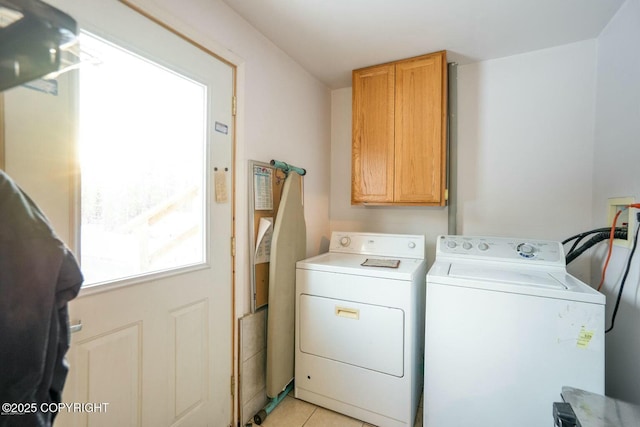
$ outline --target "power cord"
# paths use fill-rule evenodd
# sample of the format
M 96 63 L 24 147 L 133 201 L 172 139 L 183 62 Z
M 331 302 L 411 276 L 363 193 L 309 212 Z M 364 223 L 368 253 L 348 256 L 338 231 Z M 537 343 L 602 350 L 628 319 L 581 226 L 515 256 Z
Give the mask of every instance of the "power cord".
M 611 326 L 604 332 L 607 333 L 613 330 L 618 309 L 625 283 L 629 273 L 633 257 L 637 247 L 638 236 L 640 229 L 640 211 L 637 215 L 638 223 L 634 237 L 633 246 L 628 259 L 626 267 L 620 286 L 617 297 L 616 302 L 612 316 L 611 322 Z

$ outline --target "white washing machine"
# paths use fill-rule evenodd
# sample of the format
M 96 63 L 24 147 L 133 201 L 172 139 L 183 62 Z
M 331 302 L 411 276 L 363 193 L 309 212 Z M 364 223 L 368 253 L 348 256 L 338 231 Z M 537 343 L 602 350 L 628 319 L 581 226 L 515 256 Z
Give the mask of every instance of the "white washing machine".
M 436 247 L 436 259 L 427 276 L 424 406 L 424 427 L 488 426 L 495 427 L 553 427 L 552 404 L 562 400 L 560 394 L 564 385 L 600 394 L 604 394 L 604 328 L 605 296 L 566 272 L 563 247 L 559 242 L 487 237 L 439 236 Z
M 381 427 L 413 426 L 420 398 L 423 378 L 424 298 L 426 270 L 424 236 L 333 232 L 329 252 L 297 263 L 296 280 L 295 377 L 295 397 Z

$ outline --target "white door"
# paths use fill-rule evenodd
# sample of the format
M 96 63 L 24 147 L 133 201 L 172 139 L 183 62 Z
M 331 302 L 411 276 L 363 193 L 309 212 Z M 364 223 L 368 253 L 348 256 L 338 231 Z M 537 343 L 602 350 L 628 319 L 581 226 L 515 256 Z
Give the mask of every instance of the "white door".
M 231 248 L 232 226 L 233 123 L 232 106 L 234 71 L 233 67 L 209 55 L 153 23 L 115 0 L 56 0 L 49 2 L 76 18 L 82 29 L 152 60 L 159 59 L 171 69 L 184 73 L 206 86 L 208 110 L 206 134 L 205 184 L 203 261 L 188 267 L 100 286 L 86 287 L 70 305 L 71 324 L 82 324 L 81 330 L 73 333 L 68 357 L 70 368 L 64 393 L 64 402 L 91 405 L 91 411 L 84 406 L 62 411 L 55 424 L 59 426 L 227 426 L 231 423 L 232 398 L 230 384 L 232 373 L 232 261 Z M 118 173 L 118 165 L 113 164 L 114 178 Z M 175 150 L 180 150 L 179 138 L 175 142 Z

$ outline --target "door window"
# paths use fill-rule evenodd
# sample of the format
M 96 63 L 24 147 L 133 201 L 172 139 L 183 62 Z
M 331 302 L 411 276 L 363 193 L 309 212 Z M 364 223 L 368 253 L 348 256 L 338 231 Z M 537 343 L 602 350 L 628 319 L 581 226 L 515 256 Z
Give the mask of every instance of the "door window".
M 193 265 L 205 262 L 205 165 L 207 154 L 206 134 L 207 124 L 207 87 L 203 84 L 83 31 L 80 37 L 80 45 L 95 58 L 94 65 L 82 65 L 79 74 L 79 145 L 81 176 L 81 202 L 80 257 L 86 285 L 90 285 Z

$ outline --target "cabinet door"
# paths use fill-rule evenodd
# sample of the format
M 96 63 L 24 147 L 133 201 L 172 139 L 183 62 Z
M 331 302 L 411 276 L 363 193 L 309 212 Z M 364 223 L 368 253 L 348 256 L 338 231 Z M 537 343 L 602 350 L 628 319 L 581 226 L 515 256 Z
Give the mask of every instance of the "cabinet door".
M 352 204 L 357 204 L 369 202 L 378 203 L 388 203 L 393 201 L 393 192 L 394 178 L 393 174 L 394 160 L 394 88 L 395 80 L 394 65 L 390 64 L 353 71 L 353 95 L 352 118 L 353 122 L 352 161 Z
M 444 96 L 446 87 L 446 62 L 445 51 L 434 54 L 396 63 L 395 134 L 395 171 L 394 202 L 399 203 L 415 203 L 435 205 L 444 205 L 446 129 L 446 97 Z

